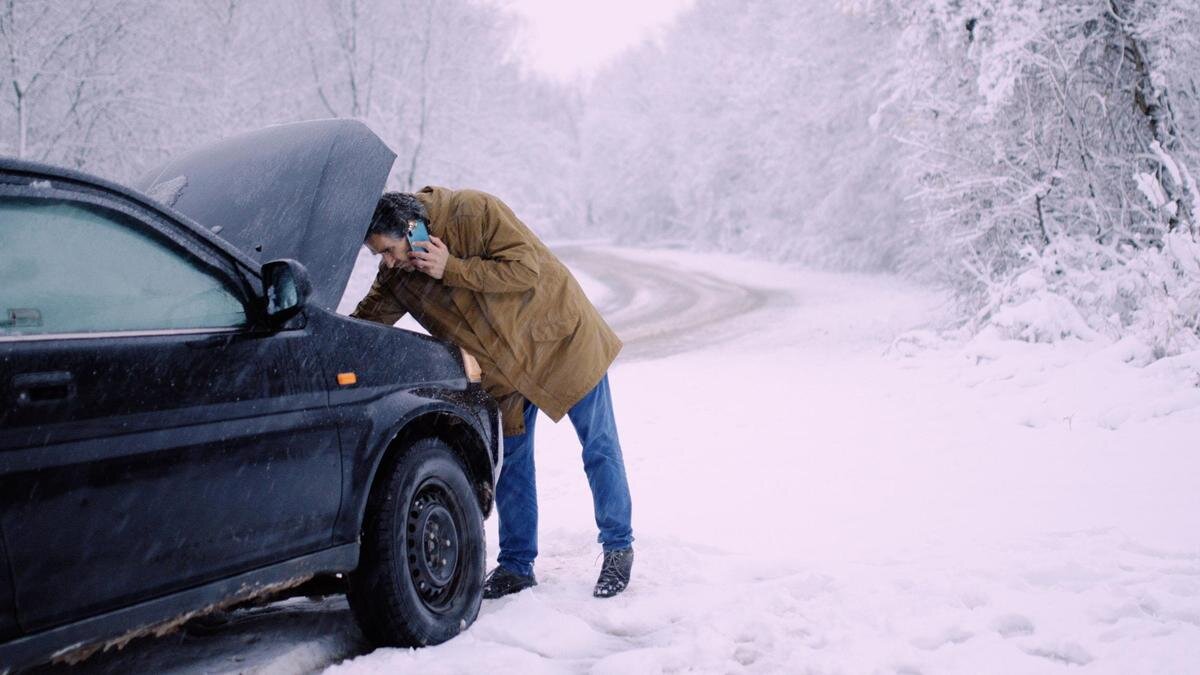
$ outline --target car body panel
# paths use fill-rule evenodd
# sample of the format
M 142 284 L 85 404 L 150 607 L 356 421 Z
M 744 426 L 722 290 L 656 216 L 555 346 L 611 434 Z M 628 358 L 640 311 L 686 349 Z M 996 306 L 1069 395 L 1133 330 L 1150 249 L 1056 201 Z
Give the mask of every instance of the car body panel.
M 35 665 L 49 658 L 70 662 L 85 658 L 93 650 L 119 646 L 136 637 L 164 632 L 192 616 L 301 583 L 317 574 L 337 570 L 349 571 L 357 566 L 359 550 L 357 544 L 347 544 L 291 559 L 284 562 L 226 578 L 178 593 L 144 601 L 53 629 L 22 637 L 0 645 L 0 673 Z
M 226 348 L 191 346 L 192 337 L 159 336 L 91 341 L 84 351 L 67 341 L 15 344 L 14 369 L 75 373 L 77 394 L 60 406 L 42 406 L 4 434 L 0 472 L 0 524 L 8 544 L 20 624 L 27 633 L 116 607 L 138 598 L 158 595 L 326 547 L 340 506 L 342 469 L 337 424 L 324 406 L 324 389 L 307 389 L 298 378 L 284 376 L 303 344 L 288 339 L 246 340 L 239 336 Z M 109 387 L 125 385 L 139 394 L 131 399 L 157 402 L 136 415 L 112 415 L 101 425 L 93 424 L 86 409 L 102 408 Z M 225 365 L 252 360 L 259 365 L 244 377 L 228 371 Z M 61 593 L 66 580 L 78 589 L 72 594 Z M 208 398 L 185 392 L 203 386 Z
M 404 331 L 405 340 L 397 340 L 397 330 L 380 324 L 337 316 L 324 311 L 309 311 L 310 326 L 329 337 L 321 345 L 321 361 L 329 381 L 335 381 L 338 373 L 354 373 L 355 385 L 337 387 L 330 392 L 330 409 L 337 418 L 346 470 L 344 487 L 348 509 L 338 517 L 338 541 L 356 537 L 372 479 L 390 443 L 414 420 L 430 414 L 444 414 L 460 421 L 480 439 L 488 442 L 483 449 L 486 456 L 475 476 L 478 482 L 494 485 L 500 460 L 499 413 L 495 403 L 478 385 L 467 382 L 458 349 L 431 337 Z M 489 499 L 479 505 L 486 518 L 492 506 Z M 395 385 L 402 378 L 407 386 L 400 388 Z

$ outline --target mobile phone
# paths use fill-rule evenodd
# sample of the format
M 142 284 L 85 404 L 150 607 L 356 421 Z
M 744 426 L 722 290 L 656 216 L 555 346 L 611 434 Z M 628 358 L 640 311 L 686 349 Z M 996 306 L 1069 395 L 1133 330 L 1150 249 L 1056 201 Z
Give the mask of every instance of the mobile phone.
M 408 231 L 406 238 L 411 249 L 419 249 L 426 252 L 428 248 L 429 235 L 424 221 L 420 219 L 416 220 L 410 221 Z

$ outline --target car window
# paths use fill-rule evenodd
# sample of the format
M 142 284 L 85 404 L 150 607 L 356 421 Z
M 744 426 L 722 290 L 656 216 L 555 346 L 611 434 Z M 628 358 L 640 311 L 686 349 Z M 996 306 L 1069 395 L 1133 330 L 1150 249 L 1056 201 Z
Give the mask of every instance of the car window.
M 237 327 L 247 323 L 246 310 L 232 289 L 205 264 L 171 245 L 145 225 L 115 211 L 69 201 L 0 197 L 0 336 Z

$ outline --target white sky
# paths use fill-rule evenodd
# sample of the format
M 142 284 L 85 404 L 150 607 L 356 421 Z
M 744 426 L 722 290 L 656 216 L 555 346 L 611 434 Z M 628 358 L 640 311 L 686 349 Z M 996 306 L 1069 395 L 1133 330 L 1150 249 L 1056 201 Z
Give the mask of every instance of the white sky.
M 526 20 L 526 29 L 518 41 L 518 46 L 530 68 L 560 79 L 570 79 L 577 75 L 588 75 L 624 49 L 652 36 L 680 12 L 693 4 L 693 0 L 491 0 L 497 4 L 508 8 Z

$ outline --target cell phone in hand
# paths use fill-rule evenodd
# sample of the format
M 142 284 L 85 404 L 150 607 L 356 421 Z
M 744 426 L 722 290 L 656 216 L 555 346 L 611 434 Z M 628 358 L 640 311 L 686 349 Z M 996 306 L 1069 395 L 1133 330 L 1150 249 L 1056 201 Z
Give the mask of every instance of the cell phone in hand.
M 429 236 L 425 222 L 419 219 L 418 220 L 410 221 L 407 235 L 406 235 L 410 248 L 414 250 L 419 249 L 423 251 L 428 251 L 428 246 Z

